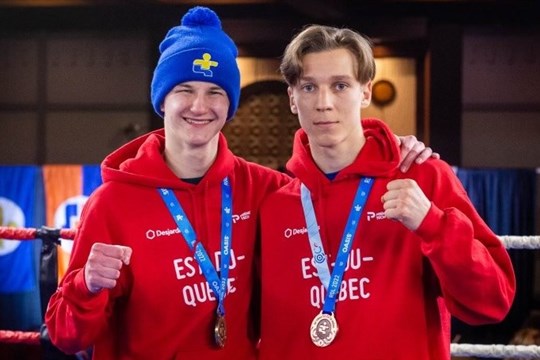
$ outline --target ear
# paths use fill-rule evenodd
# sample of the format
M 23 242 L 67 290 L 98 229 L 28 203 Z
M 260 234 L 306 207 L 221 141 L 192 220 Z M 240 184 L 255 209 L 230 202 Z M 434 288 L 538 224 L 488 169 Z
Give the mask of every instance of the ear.
M 370 80 L 363 86 L 362 95 L 362 99 L 361 104 L 362 108 L 365 108 L 369 106 L 371 102 L 372 92 L 372 80 Z
M 291 112 L 296 115 L 298 114 L 297 105 L 296 107 L 294 96 L 291 87 L 289 87 L 288 86 L 287 91 L 289 98 Z

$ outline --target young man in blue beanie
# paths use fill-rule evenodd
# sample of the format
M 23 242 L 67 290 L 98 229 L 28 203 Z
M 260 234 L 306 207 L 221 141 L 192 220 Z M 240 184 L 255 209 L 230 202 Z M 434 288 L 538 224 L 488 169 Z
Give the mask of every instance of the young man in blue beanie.
M 221 27 L 220 20 L 211 9 L 195 6 L 183 17 L 181 25 L 171 28 L 160 46 L 161 53 L 151 85 L 151 99 L 155 111 L 164 118 L 164 128 L 136 139 L 107 156 L 102 165 L 103 185 L 93 193 L 84 209 L 67 273 L 50 301 L 45 320 L 53 343 L 65 352 L 72 353 L 93 345 L 94 359 L 255 359 L 258 337 L 252 328 L 257 316 L 253 311 L 253 284 L 258 281 L 255 270 L 256 224 L 260 203 L 264 197 L 290 181 L 286 175 L 239 158 L 229 150 L 221 129 L 237 110 L 240 92 L 240 73 L 236 62 L 237 48 Z

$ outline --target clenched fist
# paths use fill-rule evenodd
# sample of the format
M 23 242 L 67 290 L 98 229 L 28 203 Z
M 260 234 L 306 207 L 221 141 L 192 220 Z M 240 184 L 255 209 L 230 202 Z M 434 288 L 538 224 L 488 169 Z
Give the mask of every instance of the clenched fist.
M 394 219 L 399 221 L 410 230 L 415 231 L 420 225 L 430 209 L 431 204 L 430 200 L 426 197 L 422 190 L 414 180 L 410 179 L 401 179 L 390 181 L 387 185 L 387 191 L 381 198 L 386 217 L 390 219 Z
M 84 276 L 87 287 L 91 293 L 96 293 L 103 289 L 110 289 L 116 286 L 117 280 L 120 276 L 120 271 L 123 265 L 129 265 L 132 252 L 130 247 L 100 243 L 94 243 L 92 247 L 87 261 L 85 267 Z

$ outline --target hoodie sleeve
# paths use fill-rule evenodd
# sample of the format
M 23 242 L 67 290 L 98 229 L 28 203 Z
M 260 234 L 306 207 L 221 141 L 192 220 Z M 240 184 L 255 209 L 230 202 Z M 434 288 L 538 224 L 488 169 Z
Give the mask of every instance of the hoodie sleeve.
M 450 167 L 442 161 L 434 160 L 421 167 L 423 171 L 430 169 L 434 172 L 429 184 L 419 184 L 432 202 L 430 210 L 416 233 L 421 239 L 421 248 L 423 253 L 429 260 L 439 283 L 444 300 L 451 314 L 471 325 L 476 325 L 501 321 L 507 314 L 514 299 L 516 283 L 512 264 L 508 254 L 502 243 L 485 223 L 476 211 L 459 180 Z
M 68 268 L 56 291 L 50 299 L 45 316 L 45 320 L 52 343 L 66 353 L 73 353 L 86 349 L 92 345 L 97 337 L 102 334 L 110 317 L 113 299 L 121 291 L 123 279 L 122 274 L 117 286 L 112 290 L 103 290 L 95 294 L 91 293 L 86 286 L 84 278 L 84 267 L 91 248 L 94 242 L 112 243 L 111 238 L 108 234 L 106 223 L 107 216 L 103 212 L 100 199 L 101 192 L 99 188 L 89 199 L 82 213 L 80 226 L 77 232 Z

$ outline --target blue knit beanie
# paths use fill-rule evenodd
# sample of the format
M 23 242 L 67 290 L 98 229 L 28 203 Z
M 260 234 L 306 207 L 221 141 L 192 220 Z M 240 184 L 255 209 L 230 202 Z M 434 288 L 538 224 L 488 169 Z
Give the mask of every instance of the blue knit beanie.
M 240 94 L 240 74 L 236 59 L 238 52 L 235 43 L 222 29 L 220 20 L 216 13 L 209 8 L 197 6 L 192 8 L 183 16 L 180 26 L 176 26 L 170 29 L 159 47 L 161 54 L 155 69 L 151 85 L 151 101 L 154 109 L 159 116 L 164 117 L 161 107 L 165 97 L 176 85 L 189 81 L 201 81 L 213 83 L 224 89 L 227 94 L 230 103 L 228 111 L 227 120 L 231 119 L 237 110 Z

